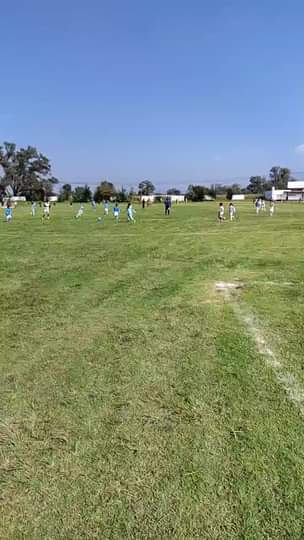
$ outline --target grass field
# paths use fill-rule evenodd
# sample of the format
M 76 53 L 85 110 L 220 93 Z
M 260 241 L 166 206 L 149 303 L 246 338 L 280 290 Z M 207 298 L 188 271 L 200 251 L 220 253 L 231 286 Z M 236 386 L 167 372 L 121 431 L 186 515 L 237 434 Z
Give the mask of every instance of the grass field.
M 162 205 L 137 210 L 137 224 L 127 224 L 123 210 L 121 223 L 115 225 L 110 215 L 101 226 L 90 206 L 81 220 L 74 220 L 75 206 L 56 205 L 49 222 L 42 224 L 40 216 L 31 219 L 29 207 L 17 208 L 12 224 L 0 223 L 1 269 L 1 386 L 0 463 L 1 539 L 247 539 L 304 539 L 304 438 L 303 431 L 304 393 L 303 348 L 304 206 L 290 203 L 278 206 L 275 217 L 255 216 L 252 203 L 239 203 L 240 219 L 234 223 L 217 224 L 215 203 L 176 206 L 170 218 L 164 218 Z M 241 283 L 243 287 L 229 293 L 215 290 L 217 281 Z

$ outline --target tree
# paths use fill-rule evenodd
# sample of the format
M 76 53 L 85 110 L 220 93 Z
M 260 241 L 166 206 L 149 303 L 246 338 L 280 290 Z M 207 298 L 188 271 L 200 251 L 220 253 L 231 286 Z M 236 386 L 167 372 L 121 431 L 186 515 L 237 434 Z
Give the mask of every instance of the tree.
M 1 177 L 0 180 L 0 204 L 3 204 L 3 202 L 5 195 L 5 190 L 3 186 L 1 184 Z
M 84 186 L 77 186 L 73 193 L 73 200 L 76 202 L 83 203 L 88 202 L 92 200 L 92 194 L 91 190 L 87 184 Z
M 190 200 L 192 200 L 192 199 L 194 195 L 193 185 L 191 184 L 189 184 L 189 185 L 186 192 L 186 198 Z
M 251 176 L 249 180 L 249 185 L 247 186 L 247 190 L 251 193 L 257 194 L 261 194 L 265 191 L 264 188 L 266 182 L 266 178 L 261 176 Z
M 231 185 L 231 189 L 234 195 L 235 194 L 240 194 L 241 192 L 241 186 L 239 184 L 235 183 Z
M 147 180 L 140 182 L 138 188 L 138 194 L 147 196 L 152 194 L 155 190 L 155 187 L 151 181 Z
M 54 195 L 54 185 L 58 183 L 58 181 L 56 178 L 52 177 L 47 179 L 42 179 L 40 183 L 41 189 L 44 195 L 44 199 L 46 199 Z M 33 193 L 36 191 L 34 190 L 31 192 Z
M 116 191 L 114 186 L 113 183 L 106 181 L 102 181 L 100 185 L 96 188 L 96 190 L 94 194 L 94 200 L 98 203 L 103 201 L 104 200 L 109 200 L 115 195 Z
M 133 187 L 131 187 L 129 192 L 128 195 L 128 200 L 132 202 L 135 198 L 136 194 L 135 195 L 135 191 Z
M 171 188 L 167 190 L 167 195 L 180 195 L 181 193 L 182 192 L 178 189 L 174 188 Z
M 116 194 L 116 200 L 119 202 L 126 202 L 128 199 L 128 195 L 126 189 L 122 186 L 120 190 Z
M 32 146 L 18 149 L 14 143 L 4 142 L 3 146 L 0 146 L 0 167 L 2 168 L 4 175 L 1 179 L 1 185 L 6 189 L 10 187 L 14 196 L 20 196 L 20 195 L 33 197 L 35 195 L 48 196 L 48 194 L 53 192 L 53 186 L 59 181 L 51 175 L 51 167 L 49 159 Z
M 190 184 L 188 187 L 186 197 L 194 202 L 201 201 L 205 200 L 205 196 L 208 192 L 208 188 L 204 187 L 206 186 L 194 185 Z
M 227 191 L 227 190 L 230 186 L 223 184 L 214 184 L 213 186 L 216 191 L 217 194 L 220 195 L 225 195 Z
M 269 177 L 272 184 L 275 188 L 276 189 L 286 189 L 288 185 L 288 181 L 292 180 L 291 179 L 291 173 L 289 169 L 287 167 L 273 166 L 270 170 Z
M 67 184 L 69 183 L 65 184 L 64 184 L 61 189 L 59 195 L 59 200 L 61 201 L 65 201 L 70 200 L 70 199 L 72 195 L 72 188 L 71 184 Z
M 228 187 L 227 190 L 226 195 L 226 199 L 228 200 L 232 200 L 232 195 L 233 197 L 234 192 L 232 188 L 233 187 Z
M 212 199 L 216 199 L 216 188 L 214 184 L 213 184 L 208 190 L 207 192 L 208 196 L 214 198 Z

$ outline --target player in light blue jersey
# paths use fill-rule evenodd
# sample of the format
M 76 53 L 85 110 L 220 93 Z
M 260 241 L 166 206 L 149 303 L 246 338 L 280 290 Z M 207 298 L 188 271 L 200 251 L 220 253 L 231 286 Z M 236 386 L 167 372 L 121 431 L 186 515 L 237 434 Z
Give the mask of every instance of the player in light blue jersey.
M 129 222 L 135 222 L 134 214 L 136 213 L 134 209 L 133 208 L 131 203 L 128 203 L 127 208 L 127 218 Z
M 121 212 L 120 208 L 117 202 L 116 202 L 114 207 L 113 210 L 113 215 L 117 223 L 119 220 L 120 212 Z
M 13 209 L 12 209 L 10 201 L 7 201 L 7 205 L 5 209 L 5 214 L 6 222 L 11 222 L 13 217 Z

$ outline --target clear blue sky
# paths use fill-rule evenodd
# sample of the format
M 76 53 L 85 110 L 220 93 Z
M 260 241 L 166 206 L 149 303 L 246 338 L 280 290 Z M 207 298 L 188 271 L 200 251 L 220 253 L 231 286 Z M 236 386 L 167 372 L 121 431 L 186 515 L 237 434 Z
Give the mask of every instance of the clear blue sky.
M 64 181 L 96 182 L 106 176 L 116 184 L 137 185 L 139 180 L 149 178 L 161 189 L 174 186 L 184 188 L 191 182 L 210 182 L 266 173 L 272 165 L 288 166 L 295 171 L 304 171 L 304 148 L 295 149 L 304 143 L 304 4 L 303 0 L 183 0 L 86 0 L 18 1 L 2 3 L 0 29 L 2 51 L 0 97 L 0 140 L 14 141 L 19 145 L 34 145 L 51 158 L 55 175 Z

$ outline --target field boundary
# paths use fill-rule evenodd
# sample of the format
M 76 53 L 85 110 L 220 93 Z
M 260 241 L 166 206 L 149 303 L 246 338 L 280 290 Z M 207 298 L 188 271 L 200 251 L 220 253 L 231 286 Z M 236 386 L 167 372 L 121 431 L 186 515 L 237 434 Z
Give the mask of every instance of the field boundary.
M 216 290 L 222 293 L 231 306 L 237 318 L 246 329 L 247 334 L 252 338 L 255 343 L 257 352 L 264 357 L 267 366 L 271 368 L 274 373 L 278 383 L 284 390 L 288 398 L 298 409 L 304 418 L 304 389 L 299 382 L 294 374 L 287 370 L 279 356 L 275 353 L 267 342 L 261 330 L 261 325 L 257 319 L 257 317 L 252 315 L 247 309 L 237 301 L 237 296 L 232 293 L 235 289 L 239 289 L 243 286 L 238 283 L 227 283 L 226 288 L 223 281 L 216 285 Z

